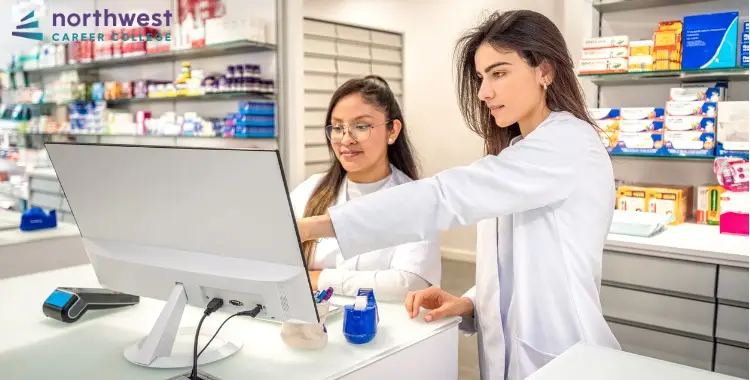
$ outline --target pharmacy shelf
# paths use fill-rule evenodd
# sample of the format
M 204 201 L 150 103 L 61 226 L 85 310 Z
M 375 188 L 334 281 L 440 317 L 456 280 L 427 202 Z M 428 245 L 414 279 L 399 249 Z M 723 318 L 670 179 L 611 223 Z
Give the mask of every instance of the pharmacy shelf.
M 190 96 L 168 97 L 158 97 L 138 98 L 122 99 L 106 100 L 107 103 L 113 105 L 135 103 L 160 102 L 183 101 L 183 100 L 190 101 L 232 100 L 236 99 L 259 100 L 272 100 L 276 97 L 272 94 L 252 92 L 227 92 L 225 93 L 211 93 L 202 95 Z
M 104 100 L 109 105 L 116 105 L 136 103 L 168 102 L 177 101 L 207 101 L 244 99 L 247 100 L 263 100 L 268 101 L 276 99 L 274 94 L 254 92 L 225 92 L 221 93 L 210 93 L 202 95 L 189 96 L 167 97 L 128 98 Z M 48 102 L 42 103 L 28 103 L 27 106 L 43 106 L 66 105 L 74 102 L 64 102 L 62 103 Z
M 230 137 L 218 136 L 188 135 L 145 135 L 123 134 L 109 134 L 101 133 L 97 134 L 93 133 L 57 133 L 35 132 L 24 132 L 23 135 L 30 136 L 55 137 L 88 137 L 111 138 L 117 138 L 128 137 L 132 138 L 173 139 L 177 138 L 186 139 L 222 139 L 245 140 L 271 140 L 271 137 Z
M 166 52 L 154 53 L 126 57 L 103 60 L 98 60 L 88 63 L 65 65 L 22 70 L 31 73 L 50 73 L 74 70 L 87 70 L 121 66 L 131 64 L 155 63 L 162 62 L 168 62 L 178 59 L 186 60 L 199 58 L 214 57 L 233 54 L 258 52 L 275 51 L 275 45 L 246 40 L 239 40 L 230 42 L 207 45 L 203 47 L 175 50 Z
M 692 3 L 708 2 L 710 0 L 593 0 L 593 7 L 601 13 L 635 10 L 667 6 L 682 5 Z
M 625 73 L 601 74 L 580 74 L 579 78 L 592 81 L 595 85 L 605 86 L 628 85 L 665 84 L 679 82 L 689 83 L 690 82 L 713 81 L 747 81 L 749 72 L 748 68 L 731 68 L 727 69 L 697 70 L 665 71 L 660 71 Z
M 613 160 L 620 159 L 639 159 L 656 160 L 679 161 L 694 161 L 713 162 L 716 157 L 714 156 L 670 156 L 648 155 L 626 154 L 609 154 Z

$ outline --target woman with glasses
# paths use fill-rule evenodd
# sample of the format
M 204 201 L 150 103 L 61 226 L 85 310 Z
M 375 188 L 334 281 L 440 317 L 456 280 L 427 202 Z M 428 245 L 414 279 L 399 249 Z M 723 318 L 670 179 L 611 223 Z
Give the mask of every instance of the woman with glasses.
M 423 318 L 427 321 L 445 317 L 462 317 L 464 330 L 478 333 L 480 372 L 483 379 L 524 379 L 578 342 L 618 349 L 619 345 L 602 314 L 600 299 L 603 248 L 613 217 L 616 192 L 612 164 L 598 134 L 597 125 L 589 115 L 566 43 L 558 27 L 548 18 L 534 11 L 518 10 L 494 14 L 459 40 L 456 64 L 458 103 L 467 125 L 484 139 L 486 156 L 469 165 L 447 169 L 433 176 L 372 194 L 330 208 L 326 214 L 297 221 L 302 240 L 336 236 L 344 258 L 376 249 L 417 240 L 454 227 L 477 224 L 476 286 L 464 296 L 452 295 L 436 286 L 409 294 L 405 303 L 410 318 L 421 315 L 421 307 L 428 309 Z
M 311 217 L 326 214 L 328 208 L 377 191 L 418 179 L 418 170 L 400 107 L 387 83 L 376 75 L 347 81 L 333 94 L 326 116 L 325 132 L 333 162 L 326 172 L 314 175 L 295 188 L 291 194 L 293 208 L 297 216 Z M 438 235 L 434 234 L 418 241 L 362 253 L 352 258 L 343 259 L 335 238 L 311 239 L 302 244 L 313 288 L 320 290 L 332 287 L 336 294 L 356 295 L 358 288 L 373 288 L 378 299 L 403 301 L 408 292 L 439 285 L 441 272 Z

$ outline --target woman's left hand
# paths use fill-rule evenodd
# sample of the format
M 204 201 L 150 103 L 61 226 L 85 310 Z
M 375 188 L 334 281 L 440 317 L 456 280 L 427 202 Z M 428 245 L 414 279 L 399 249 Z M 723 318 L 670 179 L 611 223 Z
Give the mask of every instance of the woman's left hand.
M 318 281 L 321 271 L 317 270 L 308 271 L 308 272 L 311 284 L 311 286 L 313 290 L 314 291 L 318 289 Z

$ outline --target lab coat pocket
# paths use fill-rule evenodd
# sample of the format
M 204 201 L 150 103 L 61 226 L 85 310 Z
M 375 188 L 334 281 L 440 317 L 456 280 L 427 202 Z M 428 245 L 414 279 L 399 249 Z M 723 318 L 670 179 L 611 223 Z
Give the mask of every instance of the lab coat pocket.
M 513 378 L 523 379 L 530 375 L 551 361 L 556 358 L 556 356 L 539 350 L 522 340 L 517 338 L 517 342 L 516 346 L 517 350 L 517 369 L 519 373 Z
M 320 322 L 311 324 L 305 323 L 294 323 L 286 322 L 282 323 L 280 335 L 285 344 L 292 348 L 299 349 L 322 349 L 327 345 L 328 339 L 327 330 L 325 326 L 325 322 L 329 311 L 330 305 L 330 301 L 326 301 L 316 304 L 318 311 Z

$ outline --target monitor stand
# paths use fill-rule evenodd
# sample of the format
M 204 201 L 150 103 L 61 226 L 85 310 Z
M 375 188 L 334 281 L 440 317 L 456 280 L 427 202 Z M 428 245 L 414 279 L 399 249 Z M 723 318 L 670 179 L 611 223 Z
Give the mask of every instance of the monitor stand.
M 195 327 L 179 327 L 183 312 L 187 304 L 187 297 L 184 285 L 177 283 L 173 289 L 166 303 L 148 336 L 135 342 L 124 350 L 124 355 L 127 360 L 137 365 L 152 368 L 184 368 L 193 366 L 193 343 L 195 336 Z M 211 345 L 200 356 L 198 360 L 199 365 L 211 363 L 226 358 L 240 350 L 243 345 L 241 341 L 226 338 L 219 334 Z M 173 352 L 174 341 L 179 336 L 190 336 L 190 350 L 178 353 Z M 199 338 L 199 350 L 203 347 Z M 202 334 L 207 340 L 211 335 L 206 336 Z

